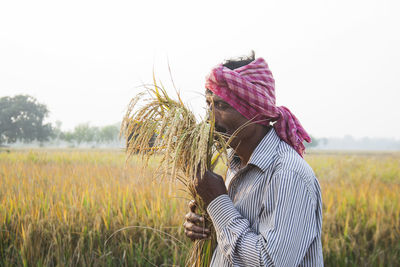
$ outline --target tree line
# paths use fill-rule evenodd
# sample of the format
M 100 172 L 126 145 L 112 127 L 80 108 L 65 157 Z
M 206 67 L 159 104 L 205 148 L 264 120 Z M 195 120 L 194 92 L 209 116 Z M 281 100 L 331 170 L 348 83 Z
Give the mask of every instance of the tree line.
M 49 115 L 49 111 L 46 105 L 38 102 L 34 97 L 27 95 L 17 95 L 13 97 L 8 96 L 0 98 L 0 145 L 12 144 L 18 141 L 26 143 L 37 141 L 41 143 L 48 141 L 64 141 L 72 145 L 79 145 L 84 143 L 88 144 L 106 144 L 118 142 L 119 136 L 120 124 L 118 123 L 101 127 L 92 126 L 88 123 L 83 123 L 78 125 L 71 131 L 61 131 L 62 122 L 58 121 L 54 124 L 44 122 Z M 307 148 L 318 146 L 318 139 L 312 137 L 313 141 L 311 144 L 305 143 Z
M 92 126 L 88 123 L 79 124 L 71 131 L 61 131 L 62 122 L 58 121 L 54 124 L 44 122 L 49 115 L 49 111 L 46 105 L 39 103 L 34 97 L 27 95 L 17 95 L 13 97 L 8 96 L 0 98 L 0 145 L 12 144 L 18 141 L 26 143 L 34 141 L 44 142 L 54 140 L 59 140 L 78 145 L 82 143 L 110 143 L 118 141 L 120 124 L 109 125 L 101 127 Z

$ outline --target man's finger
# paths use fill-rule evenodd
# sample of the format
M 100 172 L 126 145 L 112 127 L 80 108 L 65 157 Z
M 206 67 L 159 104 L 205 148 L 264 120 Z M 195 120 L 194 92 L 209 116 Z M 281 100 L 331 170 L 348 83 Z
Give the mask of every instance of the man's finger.
M 196 239 L 204 239 L 208 238 L 208 235 L 206 234 L 196 233 L 185 229 L 185 235 L 193 240 Z
M 191 200 L 189 203 L 189 205 L 190 211 L 194 213 L 196 211 L 197 205 L 195 201 L 196 200 Z
M 195 233 L 208 234 L 210 233 L 210 230 L 207 228 L 203 228 L 205 227 L 198 226 L 191 222 L 185 222 L 183 226 L 184 226 L 185 230 L 187 230 Z
M 202 223 L 204 222 L 204 218 L 203 217 L 192 212 L 188 212 L 190 213 L 187 213 L 185 217 L 187 220 L 196 224 L 198 223 Z

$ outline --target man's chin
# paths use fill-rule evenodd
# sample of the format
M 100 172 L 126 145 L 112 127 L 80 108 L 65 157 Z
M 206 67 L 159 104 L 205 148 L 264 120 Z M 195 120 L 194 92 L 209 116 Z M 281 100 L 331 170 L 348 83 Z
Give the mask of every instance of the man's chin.
M 237 142 L 236 138 L 232 138 L 231 139 L 232 135 L 233 134 L 225 133 L 218 132 L 222 137 L 226 143 L 227 142 L 230 140 L 231 141 L 229 145 L 231 147 L 236 147 Z
M 238 142 L 234 139 L 228 144 L 229 147 L 235 150 L 238 146 Z
M 215 127 L 215 131 L 219 133 L 220 134 L 226 134 L 227 130 L 223 127 L 220 126 L 216 124 Z

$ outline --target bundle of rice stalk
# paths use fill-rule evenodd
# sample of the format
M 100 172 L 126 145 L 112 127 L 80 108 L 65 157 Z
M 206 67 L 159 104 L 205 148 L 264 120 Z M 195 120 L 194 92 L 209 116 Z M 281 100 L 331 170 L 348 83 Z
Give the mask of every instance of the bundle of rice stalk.
M 209 266 L 213 252 L 216 246 L 216 235 L 206 211 L 202 199 L 197 195 L 193 181 L 198 172 L 202 174 L 207 170 L 213 170 L 219 158 L 226 155 L 226 150 L 228 142 L 221 134 L 215 131 L 214 124 L 214 114 L 211 109 L 205 121 L 197 122 L 195 116 L 183 103 L 178 93 L 178 101 L 171 99 L 162 85 L 158 86 L 154 79 L 154 87 L 146 88 L 148 93 L 145 99 L 145 93 L 139 94 L 131 100 L 121 126 L 121 134 L 126 138 L 127 155 L 138 154 L 146 165 L 151 157 L 157 155 L 161 161 L 159 169 L 163 175 L 182 182 L 187 191 L 197 203 L 198 208 L 196 212 L 204 216 L 204 226 L 211 230 L 211 238 L 207 240 L 198 240 L 193 243 L 192 250 L 187 260 L 187 266 Z

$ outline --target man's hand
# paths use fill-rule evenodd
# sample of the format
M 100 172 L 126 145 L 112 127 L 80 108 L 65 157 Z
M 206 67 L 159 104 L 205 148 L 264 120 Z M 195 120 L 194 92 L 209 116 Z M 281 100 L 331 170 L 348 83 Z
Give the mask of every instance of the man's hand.
M 189 202 L 189 204 L 190 212 L 186 214 L 185 218 L 185 222 L 183 225 L 185 229 L 185 233 L 187 237 L 191 238 L 193 242 L 196 239 L 204 239 L 208 238 L 210 234 L 210 230 L 200 225 L 204 225 L 204 218 L 201 216 L 195 213 L 196 208 L 196 204 L 194 200 L 193 200 Z
M 197 192 L 200 196 L 204 202 L 206 209 L 210 202 L 219 196 L 227 193 L 227 191 L 223 178 L 219 175 L 211 171 L 206 171 L 202 177 L 199 171 L 197 175 L 194 182 L 195 188 Z

